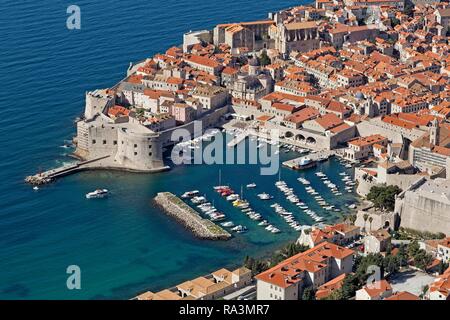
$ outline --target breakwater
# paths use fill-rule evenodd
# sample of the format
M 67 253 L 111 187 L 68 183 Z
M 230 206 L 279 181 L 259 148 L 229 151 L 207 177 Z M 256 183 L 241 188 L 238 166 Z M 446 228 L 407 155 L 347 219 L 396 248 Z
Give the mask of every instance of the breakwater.
M 227 240 L 232 236 L 226 231 L 209 220 L 202 218 L 195 210 L 190 207 L 179 198 L 170 192 L 160 192 L 153 200 L 161 207 L 165 213 L 182 223 L 186 229 L 190 230 L 195 236 L 202 239 L 217 240 Z

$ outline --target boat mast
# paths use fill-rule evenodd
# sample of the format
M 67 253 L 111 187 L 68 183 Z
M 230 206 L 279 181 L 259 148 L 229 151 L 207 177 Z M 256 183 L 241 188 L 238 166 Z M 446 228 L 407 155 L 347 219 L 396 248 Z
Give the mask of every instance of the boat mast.
M 221 169 L 219 169 L 219 186 L 221 186 Z
M 241 185 L 241 199 L 243 199 L 243 185 Z

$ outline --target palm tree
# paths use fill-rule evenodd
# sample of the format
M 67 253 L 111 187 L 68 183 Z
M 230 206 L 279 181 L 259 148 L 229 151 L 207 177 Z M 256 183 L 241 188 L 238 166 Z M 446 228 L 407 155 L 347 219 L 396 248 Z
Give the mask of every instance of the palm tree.
M 373 219 L 373 217 L 370 217 L 368 218 L 369 222 L 369 230 L 371 230 L 371 226 Z

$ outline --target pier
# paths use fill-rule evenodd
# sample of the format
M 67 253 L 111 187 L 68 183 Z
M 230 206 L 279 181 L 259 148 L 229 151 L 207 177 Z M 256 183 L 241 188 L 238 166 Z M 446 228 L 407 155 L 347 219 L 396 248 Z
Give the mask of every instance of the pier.
M 169 192 L 160 192 L 154 199 L 157 205 L 161 207 L 166 214 L 173 217 L 181 223 L 197 237 L 201 239 L 216 240 L 228 240 L 232 235 L 211 221 L 201 217 L 199 213 L 185 203 L 177 196 Z
M 29 176 L 25 177 L 25 182 L 34 185 L 43 185 L 52 182 L 56 179 L 64 176 L 90 168 L 92 168 L 92 164 L 98 161 L 108 158 L 110 156 L 105 156 L 85 161 L 82 161 L 52 169 Z

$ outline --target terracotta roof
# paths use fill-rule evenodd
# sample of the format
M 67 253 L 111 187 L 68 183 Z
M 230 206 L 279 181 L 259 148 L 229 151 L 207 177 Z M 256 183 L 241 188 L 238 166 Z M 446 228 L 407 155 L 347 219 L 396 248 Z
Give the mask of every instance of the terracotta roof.
M 406 291 L 401 291 L 403 292 L 397 292 L 391 296 L 387 298 L 383 299 L 386 300 L 420 300 L 419 297 L 411 293 Z
M 341 288 L 344 282 L 346 275 L 347 274 L 343 274 L 339 276 L 322 285 L 317 289 L 316 294 L 316 299 L 323 299 L 329 296 L 332 292 Z
M 330 113 L 329 113 L 320 117 L 315 120 L 318 124 L 326 130 L 327 130 L 342 124 L 343 122 L 339 117 L 334 114 Z
M 305 271 L 310 272 L 316 272 L 327 267 L 328 262 L 331 257 L 338 259 L 343 259 L 354 254 L 354 251 L 328 242 L 324 242 L 302 253 L 293 256 L 285 260 L 276 266 L 256 276 L 257 279 L 284 288 L 286 288 L 295 283 L 302 281 L 301 273 Z
M 381 295 L 387 291 L 392 290 L 392 289 L 391 285 L 384 279 L 379 281 L 374 282 L 371 284 L 364 286 L 362 290 L 365 290 L 370 297 L 372 298 L 381 296 Z

